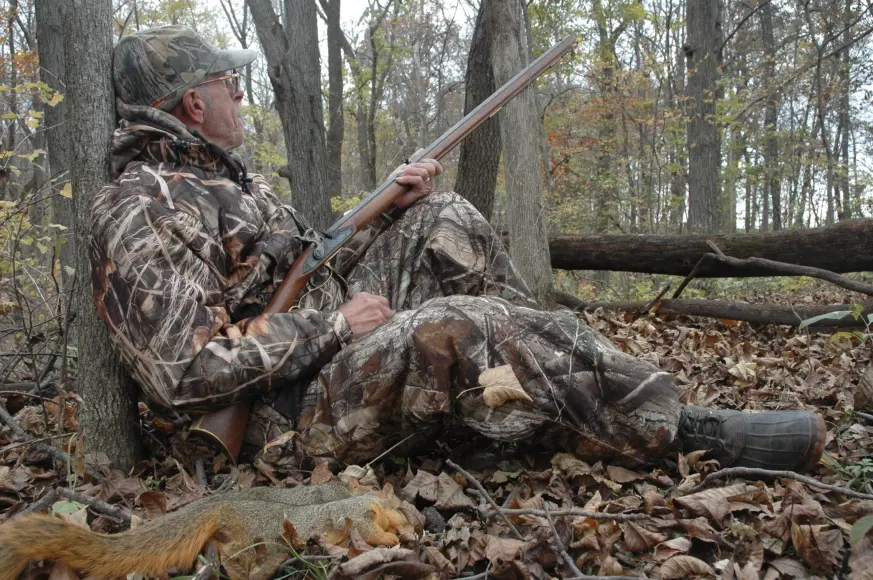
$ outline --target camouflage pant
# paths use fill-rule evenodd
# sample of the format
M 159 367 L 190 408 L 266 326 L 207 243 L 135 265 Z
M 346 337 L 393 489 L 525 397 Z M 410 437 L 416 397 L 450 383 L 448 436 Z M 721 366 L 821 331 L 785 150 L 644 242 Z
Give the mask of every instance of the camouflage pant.
M 431 438 L 443 431 L 465 429 L 498 440 L 517 440 L 534 437 L 564 446 L 587 459 L 612 458 L 633 464 L 649 461 L 663 453 L 675 439 L 680 409 L 672 377 L 653 366 L 624 353 L 568 311 L 547 311 L 537 308 L 490 225 L 468 202 L 454 194 L 442 193 L 430 196 L 410 209 L 371 243 L 355 263 L 340 264 L 351 292 L 364 291 L 387 297 L 396 313 L 373 332 L 343 348 L 302 391 L 287 388 L 272 405 L 288 416 L 296 416 L 297 449 L 310 457 L 332 457 L 348 463 L 365 462 L 413 432 Z M 530 400 L 513 400 L 490 408 L 484 401 L 480 376 L 486 369 L 509 365 Z M 268 407 L 256 411 L 258 425 L 251 434 L 260 443 L 284 429 L 277 411 Z M 334 297 L 334 308 L 347 297 Z M 265 422 L 271 417 L 275 424 L 270 430 Z

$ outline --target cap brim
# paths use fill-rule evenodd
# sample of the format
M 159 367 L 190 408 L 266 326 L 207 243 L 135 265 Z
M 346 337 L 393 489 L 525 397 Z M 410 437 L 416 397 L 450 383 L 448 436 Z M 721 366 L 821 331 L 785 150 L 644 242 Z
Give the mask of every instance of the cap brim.
M 258 57 L 258 51 L 251 49 L 232 49 L 230 50 L 223 50 L 219 51 L 219 56 L 209 69 L 206 74 L 228 71 L 228 70 L 240 68 L 253 62 Z

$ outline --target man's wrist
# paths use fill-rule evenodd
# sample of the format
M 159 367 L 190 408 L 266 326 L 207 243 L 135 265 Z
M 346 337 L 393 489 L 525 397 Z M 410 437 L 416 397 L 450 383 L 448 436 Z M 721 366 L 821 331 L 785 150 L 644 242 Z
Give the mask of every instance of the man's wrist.
M 352 341 L 353 335 L 351 328 L 342 312 L 336 311 L 333 315 L 333 330 L 342 348 Z

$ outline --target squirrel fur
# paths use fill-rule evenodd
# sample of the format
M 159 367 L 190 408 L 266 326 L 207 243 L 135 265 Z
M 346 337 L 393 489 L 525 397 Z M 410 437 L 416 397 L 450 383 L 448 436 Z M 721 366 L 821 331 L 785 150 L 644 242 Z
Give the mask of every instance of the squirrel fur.
M 65 563 L 75 569 L 96 577 L 122 577 L 135 572 L 157 577 L 170 569 L 188 570 L 208 542 L 215 546 L 221 562 L 234 578 L 264 573 L 263 566 L 278 567 L 291 551 L 285 520 L 290 521 L 293 530 L 291 544 L 318 535 L 330 543 L 338 543 L 354 528 L 366 542 L 375 545 L 396 545 L 400 541 L 395 532 L 410 525 L 398 508 L 400 504 L 389 484 L 381 491 L 352 490 L 340 482 L 285 489 L 261 487 L 215 495 L 195 501 L 179 510 L 127 531 L 115 534 L 96 533 L 52 516 L 35 514 L 18 517 L 0 526 L 0 580 L 15 580 L 33 559 Z

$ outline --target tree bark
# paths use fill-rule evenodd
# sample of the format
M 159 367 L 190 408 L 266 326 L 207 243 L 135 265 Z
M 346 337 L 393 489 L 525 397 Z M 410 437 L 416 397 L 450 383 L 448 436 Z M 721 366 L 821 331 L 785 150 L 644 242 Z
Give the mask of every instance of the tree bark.
M 103 451 L 121 469 L 126 470 L 133 465 L 139 454 L 139 427 L 135 387 L 112 354 L 104 324 L 97 316 L 90 288 L 89 229 L 92 197 L 108 180 L 109 173 L 108 158 L 110 137 L 115 125 L 114 93 L 111 72 L 112 44 L 111 22 L 112 12 L 110 0 L 66 0 L 65 39 L 66 84 L 68 93 L 68 145 L 76 220 L 77 255 L 76 268 L 78 283 L 75 300 L 77 310 L 79 359 L 78 391 L 83 401 L 83 408 L 79 415 L 81 426 L 90 451 Z
M 688 38 L 685 51 L 689 76 L 687 86 L 688 130 L 689 200 L 689 228 L 690 232 L 713 233 L 726 227 L 727 216 L 734 214 L 733 208 L 726 208 L 721 196 L 719 184 L 720 144 L 716 115 L 717 85 L 720 76 L 718 69 L 721 59 L 722 29 L 720 0 L 689 0 L 687 7 L 687 20 Z
M 767 233 L 676 236 L 660 235 L 581 235 L 565 234 L 553 237 L 549 240 L 552 267 L 562 269 L 626 271 L 678 275 L 688 275 L 704 254 L 713 252 L 706 240 L 714 242 L 725 255 L 737 258 L 755 257 L 824 269 L 840 273 L 860 271 L 873 271 L 873 220 L 853 219 L 823 228 L 800 230 L 796 229 Z M 747 276 L 772 275 L 769 271 L 744 268 L 740 270 L 721 264 L 704 264 L 696 275 L 700 277 Z
M 775 80 L 776 46 L 773 25 L 773 2 L 765 0 L 760 9 L 761 30 L 764 49 L 764 83 L 767 94 L 765 109 L 765 127 L 766 139 L 763 153 L 766 188 L 765 199 L 770 201 L 769 213 L 765 208 L 762 224 L 762 231 L 769 229 L 768 216 L 772 218 L 772 227 L 775 232 L 782 228 L 781 191 L 781 163 L 779 157 L 777 133 L 778 105 L 778 97 Z
M 665 314 L 707 317 L 756 323 L 799 326 L 801 322 L 822 314 L 847 311 L 851 308 L 849 304 L 837 304 L 824 306 L 756 304 L 718 300 L 696 299 L 662 299 L 651 310 Z M 584 302 L 574 296 L 563 293 L 556 293 L 556 301 L 560 304 L 576 310 L 585 310 L 592 311 L 597 309 L 639 312 L 649 305 L 647 301 L 627 302 Z M 827 319 L 811 324 L 807 328 L 818 330 L 829 330 L 833 328 L 863 328 L 863 322 L 848 315 L 841 319 Z M 873 301 L 868 301 L 863 304 L 863 318 L 873 311 Z
M 461 144 L 455 191 L 471 202 L 485 218 L 491 220 L 501 152 L 500 128 L 497 116 L 494 116 L 487 120 Z M 466 76 L 466 90 L 464 114 L 469 113 L 496 90 L 491 54 L 490 9 L 491 0 L 482 0 L 477 17 L 469 52 Z
M 328 77 L 328 110 L 329 124 L 326 137 L 326 172 L 327 182 L 326 189 L 329 197 L 342 195 L 342 146 L 345 132 L 343 108 L 343 83 L 342 42 L 344 35 L 340 24 L 341 0 L 324 0 L 322 3 L 327 19 Z
M 47 104 L 43 106 L 45 134 L 48 151 L 48 164 L 47 171 L 53 183 L 52 212 L 52 221 L 68 228 L 68 233 L 65 237 L 60 249 L 60 263 L 68 265 L 75 263 L 76 239 L 74 235 L 75 211 L 73 200 L 57 194 L 68 179 L 69 166 L 66 133 L 67 126 L 64 121 L 66 113 L 66 100 L 63 100 L 53 107 Z M 65 90 L 63 80 L 65 76 L 64 43 L 65 29 L 64 11 L 65 3 L 52 0 L 36 0 L 35 9 L 40 70 L 40 80 L 54 90 L 63 94 Z M 62 268 L 62 279 L 67 288 L 71 282 L 66 270 Z
M 521 275 L 528 283 L 537 299 L 547 303 L 551 301 L 552 273 L 550 266 L 543 201 L 541 168 L 537 125 L 539 118 L 533 86 L 527 88 L 503 107 L 499 114 L 501 138 L 503 146 L 503 163 L 507 194 L 507 220 L 510 236 L 510 254 Z M 521 12 L 523 8 L 519 0 L 491 0 L 491 44 L 495 84 L 500 87 L 522 69 L 525 61 L 524 32 Z
M 332 217 L 326 186 L 326 151 L 320 79 L 316 13 L 312 0 L 285 0 L 286 17 L 285 26 L 279 21 L 270 0 L 246 0 L 251 12 L 259 39 L 268 63 L 268 72 L 274 91 L 287 149 L 293 204 L 316 228 L 325 228 Z

